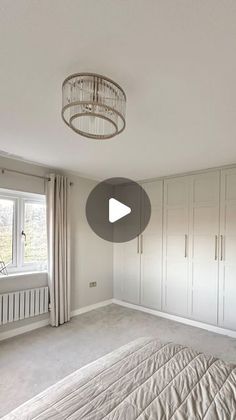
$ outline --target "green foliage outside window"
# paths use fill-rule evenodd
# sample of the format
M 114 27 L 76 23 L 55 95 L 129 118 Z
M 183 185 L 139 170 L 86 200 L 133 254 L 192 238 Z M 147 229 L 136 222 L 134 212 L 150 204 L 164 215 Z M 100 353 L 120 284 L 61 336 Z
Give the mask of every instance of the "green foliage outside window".
M 12 262 L 13 254 L 13 228 L 14 206 L 14 201 L 0 199 L 0 260 L 3 260 L 7 264 Z

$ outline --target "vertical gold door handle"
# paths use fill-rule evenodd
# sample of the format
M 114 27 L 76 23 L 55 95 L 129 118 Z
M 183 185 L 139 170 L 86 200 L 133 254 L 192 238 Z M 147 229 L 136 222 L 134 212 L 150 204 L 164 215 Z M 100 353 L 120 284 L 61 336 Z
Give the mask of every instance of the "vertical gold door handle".
M 223 261 L 223 235 L 219 236 L 221 237 L 221 255 L 220 260 Z
M 219 236 L 215 235 L 215 260 L 219 259 L 218 258 L 218 237 Z
M 139 255 L 139 234 L 137 237 L 137 252 Z
M 143 235 L 141 235 L 141 254 L 143 254 Z
M 187 258 L 187 241 L 188 237 L 186 233 L 185 236 L 185 248 L 184 257 Z

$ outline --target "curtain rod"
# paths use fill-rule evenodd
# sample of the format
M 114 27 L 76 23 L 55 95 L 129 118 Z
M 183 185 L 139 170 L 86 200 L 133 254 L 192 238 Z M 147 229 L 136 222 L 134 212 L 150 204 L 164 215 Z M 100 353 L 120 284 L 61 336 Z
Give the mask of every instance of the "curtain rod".
M 42 176 L 38 175 L 25 172 L 15 170 L 11 169 L 4 168 L 0 168 L 1 173 L 4 174 L 5 172 L 9 172 L 19 174 L 24 176 L 28 176 L 37 178 L 42 179 L 49 181 L 52 179 L 50 177 Z M 70 181 L 70 185 L 73 185 L 72 181 L 71 183 Z

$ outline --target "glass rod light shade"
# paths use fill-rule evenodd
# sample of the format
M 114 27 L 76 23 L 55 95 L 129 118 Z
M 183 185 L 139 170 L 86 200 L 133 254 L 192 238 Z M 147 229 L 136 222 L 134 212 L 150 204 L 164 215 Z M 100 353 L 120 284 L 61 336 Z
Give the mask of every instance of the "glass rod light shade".
M 80 73 L 72 75 L 65 79 L 62 86 L 62 117 L 66 124 L 76 132 L 86 137 L 99 140 L 108 139 L 115 136 L 123 131 L 125 127 L 126 96 L 122 88 L 116 83 L 106 77 L 97 74 L 89 73 Z

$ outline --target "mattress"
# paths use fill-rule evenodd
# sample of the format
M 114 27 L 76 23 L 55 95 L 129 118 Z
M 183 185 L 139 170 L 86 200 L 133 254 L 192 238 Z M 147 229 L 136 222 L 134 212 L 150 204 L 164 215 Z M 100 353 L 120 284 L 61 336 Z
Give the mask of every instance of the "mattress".
M 134 419 L 145 420 L 163 419 L 182 420 L 202 419 L 207 420 L 223 420 L 236 419 L 236 366 L 228 364 L 222 361 L 195 351 L 182 345 L 170 343 L 165 344 L 154 338 L 141 338 L 80 369 L 57 383 L 4 417 L 4 420 L 55 420 L 76 419 L 97 420 L 101 419 L 114 420 L 130 420 Z

